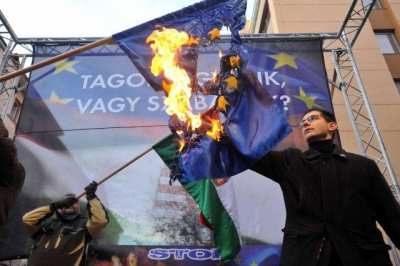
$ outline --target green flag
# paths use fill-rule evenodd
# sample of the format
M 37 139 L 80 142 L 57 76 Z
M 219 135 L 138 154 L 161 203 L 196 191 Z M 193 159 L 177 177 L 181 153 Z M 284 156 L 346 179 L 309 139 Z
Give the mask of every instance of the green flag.
M 203 179 L 203 180 L 181 184 L 192 197 L 197 204 L 208 224 L 212 226 L 214 237 L 214 241 L 221 257 L 222 261 L 226 262 L 232 260 L 240 250 L 240 241 L 237 228 L 236 227 L 232 216 L 225 207 L 223 203 L 234 199 L 228 199 L 220 200 L 224 193 L 219 193 L 211 179 Z M 173 135 L 168 136 L 153 146 L 153 148 L 170 169 L 174 167 L 176 161 L 178 145 Z

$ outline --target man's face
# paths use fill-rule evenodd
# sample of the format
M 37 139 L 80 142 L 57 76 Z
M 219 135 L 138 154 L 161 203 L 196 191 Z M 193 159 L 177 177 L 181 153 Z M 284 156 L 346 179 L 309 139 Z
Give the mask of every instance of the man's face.
M 305 114 L 301 122 L 302 132 L 305 139 L 309 143 L 314 141 L 330 139 L 332 138 L 333 133 L 337 128 L 336 122 L 327 122 L 319 111 L 312 111 L 306 114 Z
M 73 205 L 68 208 L 64 208 L 60 209 L 60 213 L 63 214 L 72 214 L 74 213 L 79 214 L 80 212 L 80 205 L 78 200 L 77 202 L 73 204 Z

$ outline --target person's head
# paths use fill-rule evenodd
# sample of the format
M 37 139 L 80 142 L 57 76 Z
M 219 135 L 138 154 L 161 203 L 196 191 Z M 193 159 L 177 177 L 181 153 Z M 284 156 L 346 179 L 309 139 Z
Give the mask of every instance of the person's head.
M 72 199 L 70 200 L 75 201 L 73 204 L 68 207 L 66 207 L 58 209 L 58 212 L 62 215 L 79 214 L 80 212 L 80 205 L 79 201 L 76 198 L 75 194 L 68 193 L 70 194 L 66 194 L 63 199 Z
M 308 109 L 304 114 L 300 124 L 304 138 L 309 143 L 315 141 L 332 139 L 338 127 L 337 126 L 336 120 L 333 114 L 325 110 L 317 108 Z

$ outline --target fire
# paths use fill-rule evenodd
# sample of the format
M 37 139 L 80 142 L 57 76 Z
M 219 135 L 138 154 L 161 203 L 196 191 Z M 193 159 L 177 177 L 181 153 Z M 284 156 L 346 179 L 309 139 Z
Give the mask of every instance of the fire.
M 209 137 L 217 141 L 220 141 L 221 138 L 223 133 L 223 127 L 221 121 L 217 119 L 210 119 L 211 124 L 212 128 L 208 131 L 206 133 Z
M 186 70 L 180 66 L 178 61 L 179 55 L 184 46 L 190 46 L 199 44 L 199 39 L 190 36 L 185 32 L 170 28 L 162 28 L 154 30 L 147 38 L 146 41 L 150 46 L 154 55 L 150 67 L 154 76 L 158 76 L 163 75 L 162 86 L 167 96 L 164 102 L 167 114 L 176 118 L 184 124 L 184 128 L 175 131 L 179 137 L 178 143 L 179 147 L 179 152 L 183 151 L 188 142 L 186 133 L 190 134 L 194 132 L 198 134 L 201 131 L 211 138 L 217 141 L 221 139 L 223 132 L 223 127 L 221 121 L 215 117 L 206 117 L 204 125 L 206 129 L 202 128 L 202 118 L 200 114 L 194 114 L 191 112 L 190 99 L 192 95 L 191 80 L 190 76 Z M 216 83 L 217 75 L 215 71 L 212 81 Z M 220 51 L 220 57 L 222 57 L 222 51 Z
M 212 73 L 212 77 L 211 80 L 212 82 L 216 82 L 217 78 L 217 74 L 218 75 L 216 70 L 215 69 Z
M 182 151 L 184 148 L 186 144 L 184 139 L 179 139 L 178 142 L 179 148 L 178 146 L 178 151 L 181 152 L 182 152 Z
M 201 126 L 201 120 L 200 115 L 196 115 L 191 112 L 190 100 L 192 92 L 190 78 L 187 72 L 179 66 L 176 57 L 177 54 L 184 45 L 193 45 L 198 43 L 198 39 L 191 37 L 185 32 L 170 28 L 163 28 L 153 31 L 146 40 L 146 43 L 149 43 L 154 55 L 151 64 L 151 72 L 156 76 L 163 74 L 165 79 L 163 82 L 163 88 L 167 94 L 167 98 L 163 101 L 166 106 L 166 111 L 168 115 L 176 115 L 180 121 L 187 123 L 193 131 Z

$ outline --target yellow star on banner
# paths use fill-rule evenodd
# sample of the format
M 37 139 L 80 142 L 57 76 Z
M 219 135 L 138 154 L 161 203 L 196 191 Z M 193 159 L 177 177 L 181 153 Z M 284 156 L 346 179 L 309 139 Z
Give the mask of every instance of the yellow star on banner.
M 315 107 L 313 106 L 321 108 L 321 106 L 315 103 L 316 97 L 308 96 L 304 91 L 302 87 L 300 87 L 299 91 L 299 95 L 295 95 L 294 97 L 304 102 L 306 105 L 308 109 Z
M 227 107 L 229 104 L 229 103 L 225 97 L 223 96 L 219 96 L 217 100 L 217 104 L 218 110 L 226 112 L 227 111 Z
M 228 89 L 234 90 L 238 89 L 238 84 L 239 86 L 237 78 L 233 76 L 229 76 L 229 77 L 224 80 L 224 81 L 227 85 Z
M 68 59 L 66 59 L 59 62 L 55 63 L 55 67 L 54 74 L 58 74 L 62 72 L 63 71 L 67 71 L 76 74 L 78 74 L 76 70 L 74 69 L 74 65 L 78 64 L 80 62 L 78 61 L 68 61 Z
M 249 265 L 252 266 L 258 266 L 258 263 L 255 261 L 254 261 Z
M 287 65 L 293 68 L 297 69 L 298 67 L 295 60 L 295 57 L 290 55 L 286 53 L 280 53 L 278 54 L 269 56 L 277 61 L 274 67 L 274 69 L 276 69 Z
M 56 91 L 52 91 L 48 100 L 47 101 L 52 104 L 65 105 L 75 99 L 73 98 L 62 98 L 58 96 L 55 92 Z
M 213 28 L 212 30 L 208 32 L 208 36 L 209 40 L 214 41 L 212 40 L 220 39 L 220 30 L 217 28 Z

